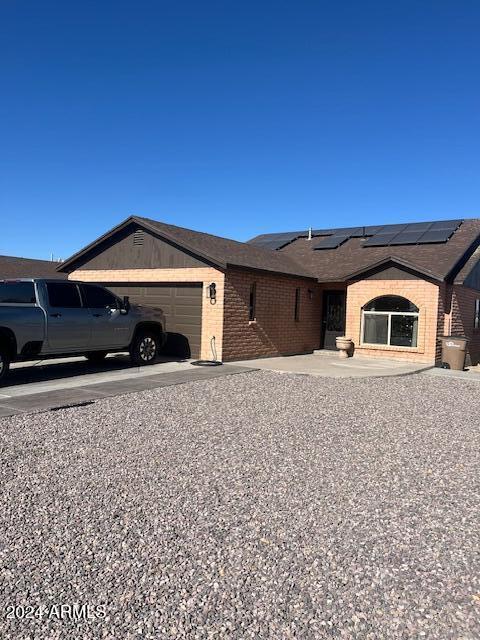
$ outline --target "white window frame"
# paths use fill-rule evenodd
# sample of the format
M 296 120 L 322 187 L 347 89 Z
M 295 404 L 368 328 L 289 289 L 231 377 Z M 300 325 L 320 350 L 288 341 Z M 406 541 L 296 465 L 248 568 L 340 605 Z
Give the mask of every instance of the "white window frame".
M 366 346 L 371 346 L 379 348 L 386 347 L 415 350 L 418 349 L 418 329 L 417 332 L 417 343 L 415 346 L 391 345 L 391 316 L 413 316 L 419 318 L 419 312 L 400 312 L 378 311 L 367 311 L 362 308 L 361 329 L 361 340 L 360 344 Z M 364 342 L 364 333 L 365 315 L 367 314 L 387 316 L 388 318 L 387 343 L 372 343 Z
M 480 329 L 480 297 L 475 300 L 474 321 L 474 329 Z

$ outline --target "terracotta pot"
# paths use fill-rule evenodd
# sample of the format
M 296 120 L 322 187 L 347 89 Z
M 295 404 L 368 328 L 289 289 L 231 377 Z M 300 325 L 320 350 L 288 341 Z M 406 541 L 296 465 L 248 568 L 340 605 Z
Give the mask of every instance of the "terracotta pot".
M 336 345 L 339 352 L 339 356 L 342 360 L 348 358 L 352 350 L 353 345 L 353 341 L 349 338 L 343 337 L 336 337 Z

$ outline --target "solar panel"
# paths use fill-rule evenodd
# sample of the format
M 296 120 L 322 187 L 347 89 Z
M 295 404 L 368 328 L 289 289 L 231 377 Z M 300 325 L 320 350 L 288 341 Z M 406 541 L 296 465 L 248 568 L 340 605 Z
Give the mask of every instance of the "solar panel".
M 250 240 L 249 244 L 260 247 L 275 250 L 280 248 L 294 240 L 298 237 L 298 233 L 290 232 L 291 233 L 285 232 L 287 233 L 269 234 L 257 239 Z
M 323 236 L 332 235 L 337 236 L 344 235 L 350 238 L 355 238 L 374 235 L 383 229 L 385 227 L 382 225 L 375 226 L 362 226 L 347 228 L 339 228 L 327 230 L 313 230 L 312 233 L 313 236 Z
M 445 230 L 440 230 L 430 229 L 422 235 L 419 244 L 436 243 L 440 243 L 445 242 L 453 235 L 454 231 L 453 229 Z
M 390 241 L 389 245 L 406 245 L 415 244 L 419 243 L 420 239 L 425 232 L 422 230 L 412 232 L 407 230 L 398 234 Z
M 380 233 L 384 234 L 404 231 L 408 225 L 406 224 L 394 224 L 390 225 L 385 225 Z
M 378 234 L 371 237 L 363 244 L 364 247 L 379 246 L 388 246 L 398 233 L 397 231 L 392 233 Z
M 336 235 L 334 236 L 346 235 L 353 237 L 363 236 L 364 231 L 366 235 L 372 235 L 379 232 L 380 230 L 384 228 L 384 225 L 375 225 L 373 226 L 363 226 L 338 228 L 326 229 L 312 229 L 312 236 L 327 236 Z M 302 235 L 307 235 L 306 233 L 302 233 Z
M 382 227 L 378 226 L 379 227 L 359 227 L 352 232 L 350 236 L 350 237 L 355 238 L 360 238 L 370 236 L 379 231 Z
M 378 225 L 376 226 L 366 226 L 365 229 L 365 234 L 366 236 L 370 236 L 384 232 L 386 226 L 382 225 Z
M 256 246 L 267 249 L 276 250 L 284 246 L 286 243 L 285 241 L 271 240 L 272 241 L 268 241 L 260 243 L 252 243 Z
M 463 220 L 448 220 L 446 221 L 440 221 L 432 223 L 431 230 L 450 230 L 455 231 L 459 227 Z
M 334 235 L 322 239 L 311 247 L 315 250 L 326 249 L 334 249 L 338 247 L 349 239 L 349 235 Z
M 339 236 L 343 236 L 352 237 L 356 234 L 362 232 L 362 227 L 352 227 L 350 228 L 342 228 L 336 229 L 334 234 L 332 235 Z
M 335 249 L 351 238 L 369 238 L 363 243 L 364 247 L 409 245 L 447 242 L 463 221 L 459 219 L 433 222 L 406 223 L 386 225 L 373 225 L 356 227 L 312 230 L 311 235 L 316 240 L 312 244 L 312 249 L 316 250 L 327 249 Z M 298 238 L 306 238 L 310 233 L 306 230 L 301 231 L 266 234 L 256 239 L 250 240 L 249 244 L 272 250 L 280 249 Z
M 335 234 L 337 230 L 335 229 L 325 229 L 321 230 L 312 230 L 312 236 L 328 236 L 333 235 Z M 302 235 L 309 235 L 307 231 L 306 233 Z
M 407 226 L 405 230 L 405 232 L 413 232 L 420 231 L 424 232 L 426 231 L 431 227 L 432 223 L 430 222 L 420 222 L 418 223 L 411 223 L 407 224 Z

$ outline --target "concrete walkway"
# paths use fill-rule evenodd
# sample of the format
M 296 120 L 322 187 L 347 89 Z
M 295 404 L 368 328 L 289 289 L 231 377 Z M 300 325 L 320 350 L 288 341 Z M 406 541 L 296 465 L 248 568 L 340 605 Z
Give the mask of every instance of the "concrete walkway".
M 83 358 L 74 358 L 46 361 L 38 364 L 30 363 L 13 364 L 8 386 L 0 387 L 0 417 L 23 413 L 30 413 L 86 403 L 90 403 L 100 398 L 119 395 L 166 386 L 246 372 L 254 369 L 229 365 L 215 367 L 196 367 L 188 360 L 181 361 L 163 360 L 153 366 L 139 367 L 131 366 L 128 356 L 116 355 L 107 358 L 101 365 L 93 366 Z
M 317 376 L 340 378 L 352 378 L 398 376 L 412 374 L 431 369 L 429 365 L 405 362 L 385 359 L 369 358 L 357 356 L 343 360 L 339 359 L 338 352 L 323 352 L 323 353 L 259 359 L 235 362 L 236 365 L 279 372 L 305 374 Z

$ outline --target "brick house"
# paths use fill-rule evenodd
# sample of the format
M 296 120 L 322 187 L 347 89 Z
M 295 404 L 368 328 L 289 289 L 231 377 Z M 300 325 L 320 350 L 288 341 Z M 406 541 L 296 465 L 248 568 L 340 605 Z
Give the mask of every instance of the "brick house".
M 432 364 L 440 359 L 440 337 L 444 335 L 465 335 L 469 338 L 468 361 L 474 364 L 480 361 L 480 220 L 461 220 L 341 229 L 330 229 L 260 235 L 244 243 L 132 216 L 63 263 L 58 269 L 72 279 L 102 283 L 120 295 L 129 295 L 133 303 L 162 306 L 167 319 L 167 330 L 188 345 L 188 355 L 208 359 L 215 357 L 224 361 L 310 352 L 314 350 L 335 348 L 335 338 L 342 334 L 354 339 L 355 352 L 374 357 L 389 357 Z

